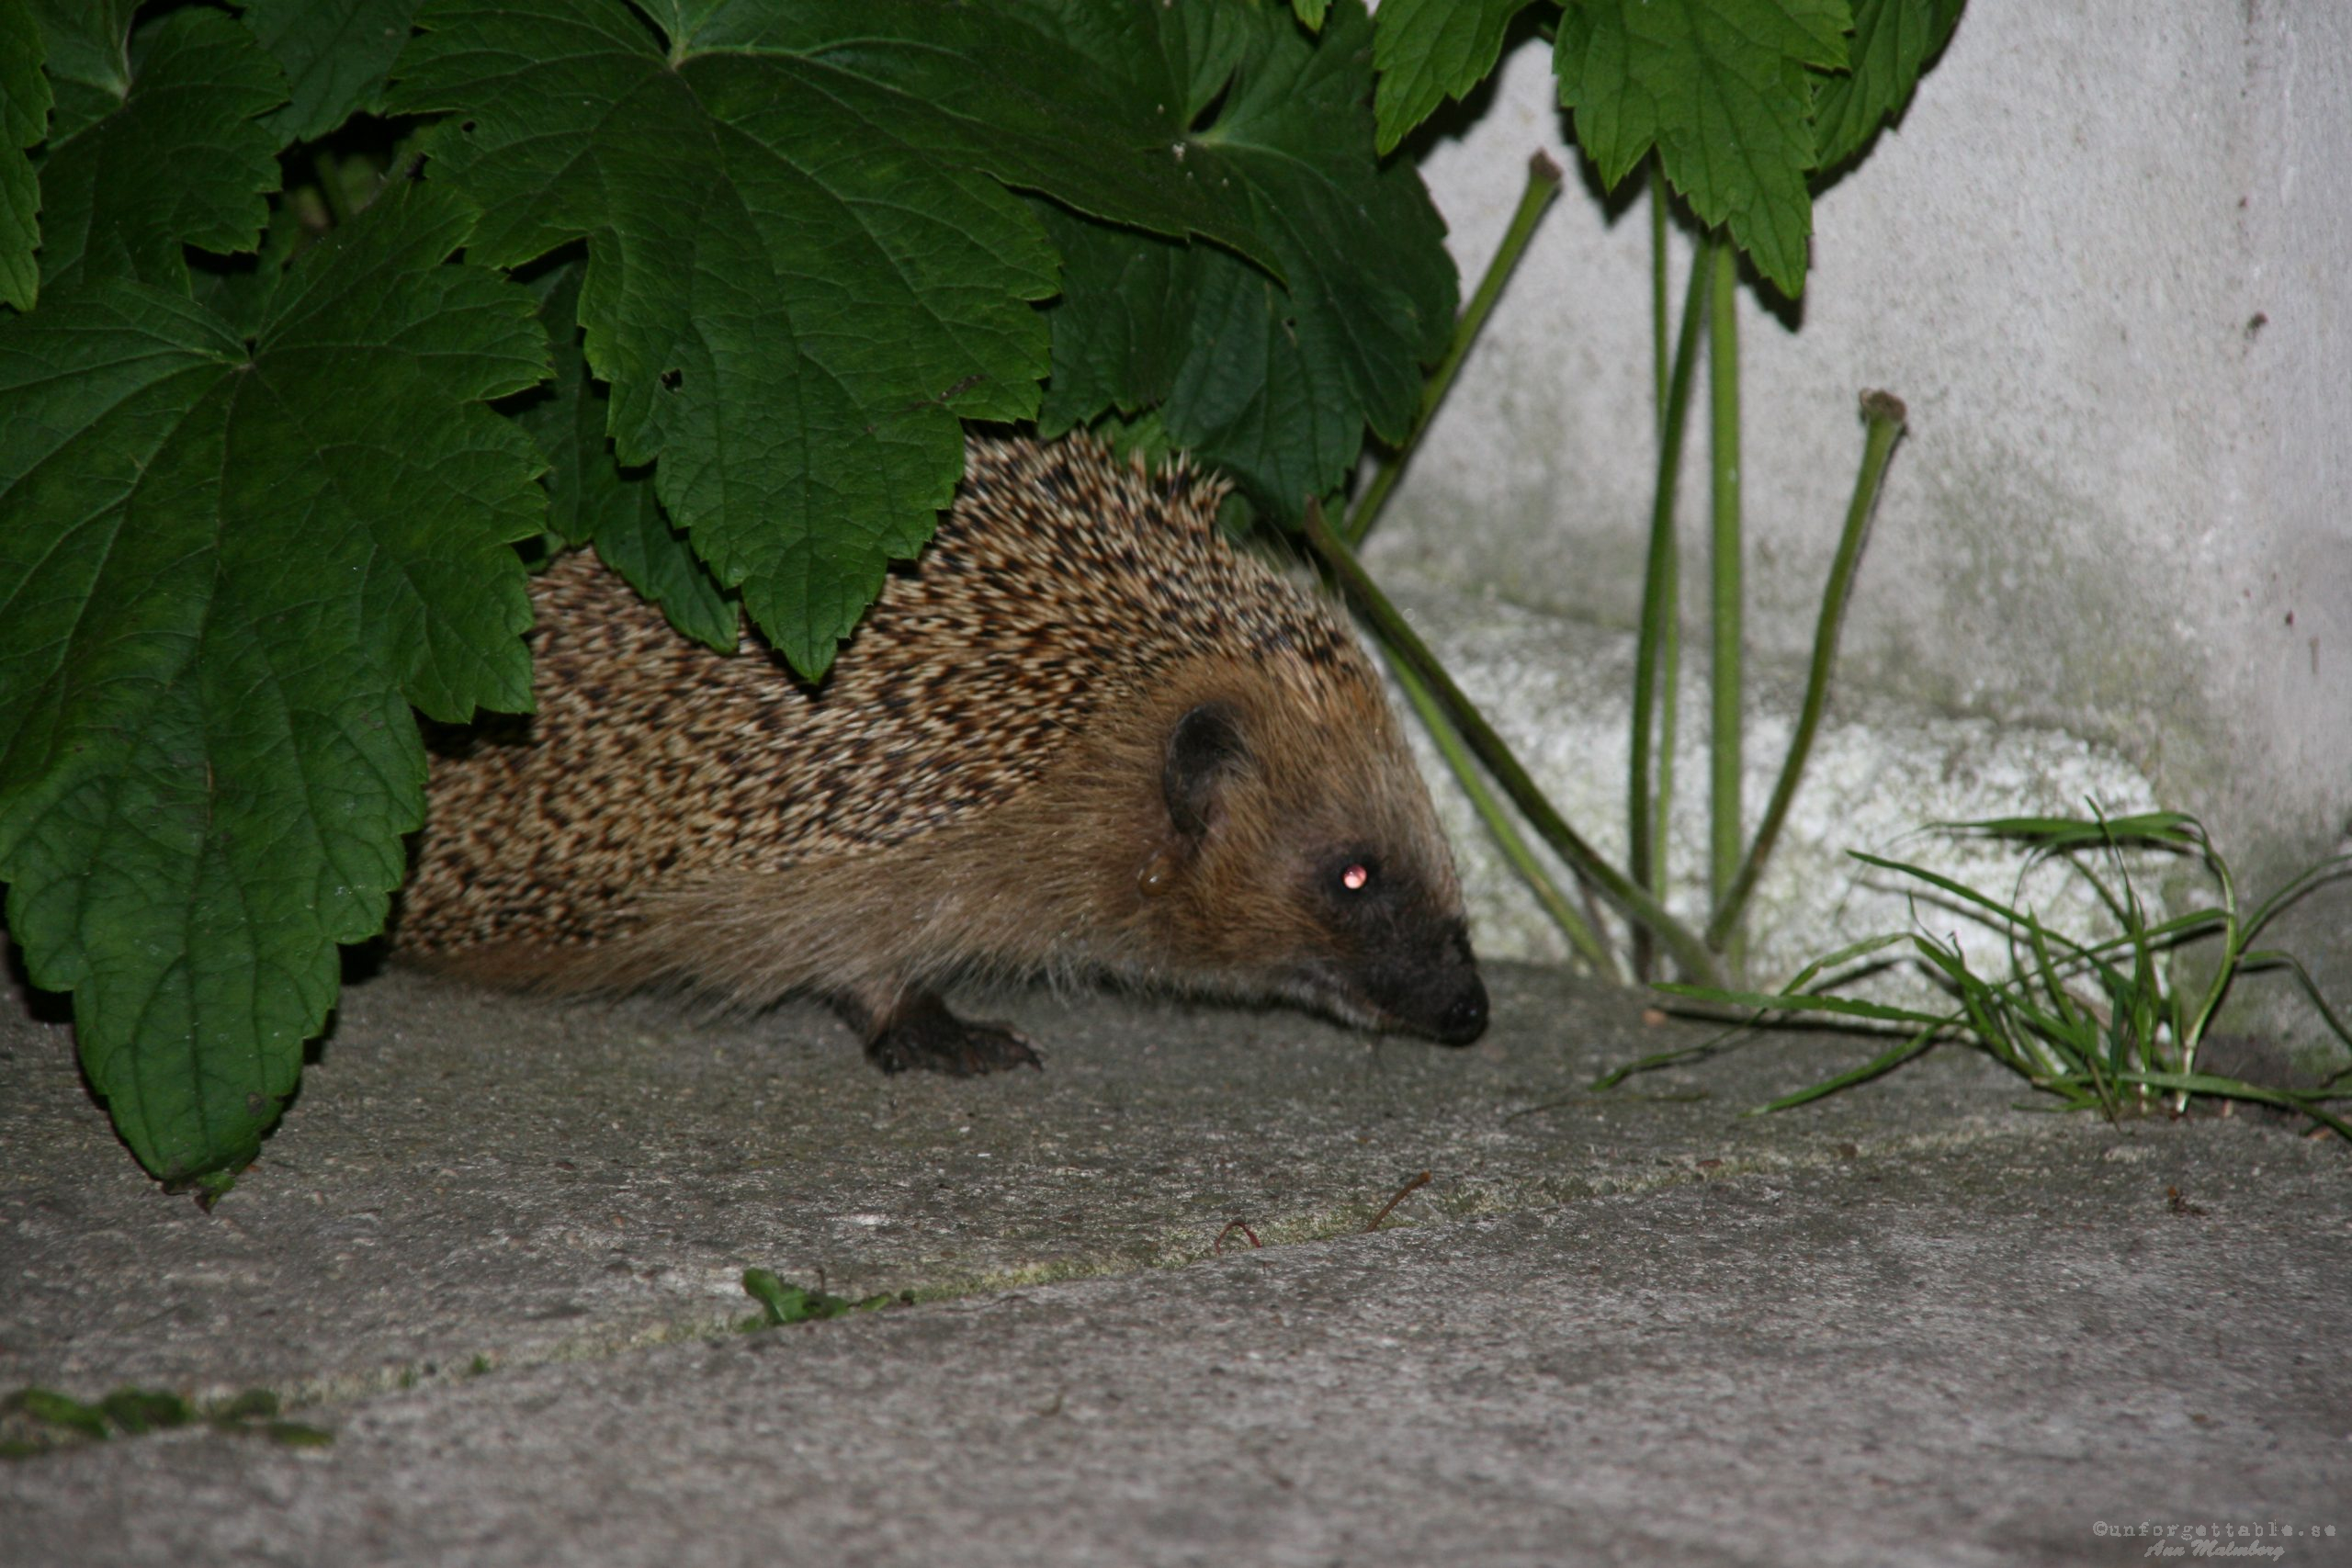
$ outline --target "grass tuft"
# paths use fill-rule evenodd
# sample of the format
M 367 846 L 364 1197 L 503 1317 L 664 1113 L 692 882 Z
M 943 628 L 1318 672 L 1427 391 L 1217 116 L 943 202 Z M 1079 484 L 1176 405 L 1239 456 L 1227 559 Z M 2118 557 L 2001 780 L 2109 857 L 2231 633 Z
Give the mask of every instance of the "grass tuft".
M 2197 1096 L 2256 1102 L 2300 1113 L 2352 1142 L 2352 1124 L 2329 1106 L 2352 1097 L 2351 1068 L 2308 1089 L 2260 1084 L 2200 1070 L 2199 1058 L 2218 1010 L 2239 976 L 2277 969 L 2293 975 L 2340 1042 L 2352 1038 L 2297 958 L 2256 944 L 2264 930 L 2290 903 L 2321 884 L 2352 870 L 2352 854 L 2323 860 L 2250 908 L 2243 904 L 2230 867 L 2196 818 L 2167 810 L 2109 818 L 2094 809 L 2090 817 L 2015 817 L 1937 826 L 1944 833 L 2014 842 L 2026 857 L 2018 886 L 2037 867 L 2052 863 L 2087 885 L 2113 921 L 2114 934 L 2094 937 L 2052 928 L 2014 893 L 2006 900 L 1917 864 L 1855 852 L 1857 861 L 1920 885 L 1920 900 L 1954 901 L 1995 931 L 1997 961 L 1973 956 L 1959 936 L 1918 929 L 1871 937 L 1814 961 L 1777 992 L 1678 985 L 1659 988 L 1682 998 L 1755 1011 L 1740 1028 L 1820 1017 L 1895 1037 L 1864 1064 L 1753 1109 L 1751 1114 L 1792 1108 L 1890 1070 L 1943 1040 L 1980 1048 L 2071 1110 L 2094 1110 L 2112 1120 L 2129 1112 L 2184 1111 Z M 2211 900 L 2184 914 L 2158 919 L 2140 895 L 2130 870 L 2135 852 L 2193 862 L 2213 892 Z M 1952 1004 L 1939 1012 L 1839 995 L 1839 987 L 1905 957 L 1919 964 Z M 1596 1082 L 1605 1089 L 1635 1072 L 1712 1055 L 1723 1041 L 1627 1063 Z M 2194 984 L 2182 977 L 2184 953 L 2219 945 L 2209 980 Z

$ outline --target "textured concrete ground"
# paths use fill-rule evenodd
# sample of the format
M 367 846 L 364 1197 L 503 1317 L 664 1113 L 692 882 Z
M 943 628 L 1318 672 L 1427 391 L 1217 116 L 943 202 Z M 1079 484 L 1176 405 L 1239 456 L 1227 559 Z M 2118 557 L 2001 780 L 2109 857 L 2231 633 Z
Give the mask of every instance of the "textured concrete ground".
M 0 1465 L 0 1561 L 8 1563 L 733 1563 L 2062 1562 L 2143 1560 L 2165 1529 L 2287 1562 L 2352 1561 L 2352 1164 L 2342 1146 L 2258 1118 L 2105 1123 L 2021 1109 L 2016 1082 L 1955 1052 L 1790 1115 L 1740 1119 L 1738 1110 L 1861 1055 L 1851 1039 L 1785 1036 L 1591 1095 L 1596 1068 L 1705 1034 L 1544 970 L 1499 972 L 1495 1030 L 1467 1052 L 1364 1039 L 1290 1013 L 1023 996 L 999 1006 L 1042 1044 L 1048 1069 L 973 1083 L 880 1078 L 820 1012 L 714 1023 L 664 1002 L 559 1009 L 393 973 L 356 986 L 289 1117 L 239 1187 L 209 1213 L 146 1182 L 80 1087 L 65 1028 L 0 995 L 0 1390 L 39 1385 L 87 1400 L 130 1385 L 207 1399 L 267 1387 L 334 1441 L 312 1449 L 202 1427 L 59 1448 Z M 739 1334 L 747 1265 L 849 1296 L 908 1294 L 911 1303 L 780 1330 Z M 1363 1227 L 1395 1191 L 1427 1170 L 1375 1235 Z

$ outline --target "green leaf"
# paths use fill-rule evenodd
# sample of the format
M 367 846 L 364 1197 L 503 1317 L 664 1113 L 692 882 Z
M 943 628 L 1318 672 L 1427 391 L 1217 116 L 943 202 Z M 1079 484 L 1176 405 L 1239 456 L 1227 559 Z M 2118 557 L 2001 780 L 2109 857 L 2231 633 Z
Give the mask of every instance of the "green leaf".
M 30 310 L 38 295 L 39 183 L 27 150 L 46 139 L 52 96 L 43 66 L 45 49 L 41 32 L 27 0 L 0 0 L 0 301 L 19 310 Z
M 1131 416 L 1164 401 L 1193 344 L 1188 332 L 1197 306 L 1203 270 L 1216 253 L 1207 248 L 1173 243 L 1082 220 L 1041 200 L 1035 206 L 1063 261 L 1065 292 L 1048 312 L 1053 323 L 1051 375 L 1036 418 L 1042 434 L 1053 439 L 1110 410 Z
M 1320 30 L 1329 10 L 1329 0 L 1292 0 L 1294 14 L 1300 24 L 1311 31 Z
M 424 760 L 409 702 L 445 720 L 528 705 L 527 602 L 511 541 L 539 531 L 538 461 L 524 434 L 478 404 L 542 378 L 546 346 L 526 294 L 479 266 L 441 265 L 466 240 L 472 215 L 448 193 L 401 186 L 298 263 L 250 346 L 222 320 L 175 292 L 116 280 L 52 294 L 38 312 L 0 324 L 0 877 L 10 884 L 7 922 L 40 987 L 74 992 L 83 1065 L 134 1154 L 167 1180 L 243 1164 L 296 1081 L 303 1041 L 322 1026 L 337 985 L 336 946 L 378 931 L 422 811 Z
M 762 1305 L 762 1317 L 747 1321 L 746 1327 L 771 1327 L 838 1317 L 853 1311 L 874 1310 L 888 1303 L 889 1298 L 881 1294 L 854 1301 L 784 1281 L 770 1270 L 750 1267 L 741 1277 L 742 1287 Z
M 516 415 L 551 462 L 545 479 L 549 500 L 548 528 L 571 544 L 594 544 L 601 558 L 647 599 L 660 605 L 679 631 L 721 651 L 734 651 L 740 630 L 740 613 L 702 565 L 684 536 L 662 514 L 647 471 L 620 469 L 605 434 L 606 392 L 588 375 L 575 322 L 582 267 L 574 262 L 554 269 L 546 277 L 539 317 L 549 336 L 556 376 L 547 388 Z
M 1374 64 L 1379 73 L 1375 108 L 1379 152 L 1388 153 L 1446 98 L 1462 99 L 1493 71 L 1508 25 L 1531 0 L 1386 0 L 1375 16 Z
M 1852 20 L 1847 0 L 1571 0 L 1562 17 L 1555 50 L 1563 103 L 1575 111 L 1577 138 L 1607 186 L 1615 186 L 1656 146 L 1668 179 L 1706 225 L 1725 227 L 1766 277 L 1792 297 L 1803 289 L 1811 219 L 1806 176 L 1818 164 L 1812 123 L 1813 86 L 1806 69 L 1842 70 Z
M 304 222 L 300 206 L 289 201 L 272 202 L 268 223 L 254 253 L 214 261 L 200 255 L 191 259 L 188 297 L 227 320 L 242 338 L 255 335 L 268 317 L 270 304 L 294 257 L 318 238 L 318 232 Z
M 136 0 L 31 0 L 30 8 L 40 22 L 47 51 L 47 70 L 56 97 L 48 133 L 54 146 L 119 108 L 131 85 L 129 35 Z
M 590 257 L 580 305 L 589 366 L 612 387 L 608 428 L 624 466 L 660 462 L 653 481 L 666 511 L 797 669 L 818 675 L 879 587 L 888 563 L 919 550 L 961 470 L 962 416 L 1009 421 L 1031 415 L 1047 350 L 1044 325 L 1027 303 L 1053 291 L 1054 262 L 1034 219 L 994 181 L 907 138 L 860 87 L 853 59 L 723 52 L 670 60 L 639 17 L 610 0 L 540 7 L 435 5 L 402 64 L 392 104 L 401 111 L 461 110 L 435 145 L 434 177 L 457 183 L 489 213 L 469 254 L 511 265 L 584 236 Z
M 390 67 L 404 45 L 423 0 L 247 0 L 241 20 L 283 70 L 290 100 L 270 121 L 281 143 L 315 139 L 336 128 L 354 113 L 372 110 L 380 99 Z
M 1184 132 L 1223 85 L 1248 34 L 1273 26 L 1296 38 L 1289 23 L 1253 0 L 996 0 L 992 5 L 944 6 L 932 0 L 736 0 L 713 9 L 714 22 L 695 28 L 688 52 L 739 48 L 763 53 L 836 101 L 869 138 L 879 129 L 944 161 L 985 169 L 1013 187 L 1045 193 L 1081 213 L 1171 236 L 1205 235 L 1280 273 L 1243 200 L 1213 170 L 1197 164 Z
M 170 14 L 142 32 L 128 93 L 115 111 L 69 137 L 60 135 L 41 169 L 42 223 L 41 288 L 51 290 L 84 278 L 132 278 L 185 292 L 190 288 L 183 244 L 224 254 L 254 249 L 268 218 L 266 196 L 279 186 L 276 138 L 259 118 L 284 100 L 283 83 L 277 66 L 231 17 L 217 11 L 188 9 Z
M 1923 63 L 1942 49 L 1959 17 L 1964 0 L 1853 0 L 1853 36 L 1849 46 L 1849 71 L 1815 77 L 1814 117 L 1818 166 L 1826 169 L 1843 163 L 1860 150 L 1881 123 L 1899 114 L 1913 95 Z
M 1452 327 L 1456 288 L 1441 222 L 1409 167 L 1379 168 L 1371 155 L 1367 20 L 1360 4 L 1340 0 L 1315 45 L 1272 13 L 1252 13 L 1216 122 L 1193 133 L 1189 157 L 1241 197 L 1281 261 L 1283 284 L 1211 246 L 1184 246 L 1056 218 L 1047 222 L 1065 260 L 1066 296 L 1054 309 L 1054 385 L 1039 417 L 1047 428 L 1065 428 L 1113 410 L 1128 414 L 1159 401 L 1170 437 L 1236 476 L 1264 508 L 1295 518 L 1307 495 L 1330 492 L 1356 461 L 1365 424 L 1393 442 L 1408 431 L 1420 395 L 1421 366 L 1442 353 Z M 1169 75 L 1198 76 L 1187 62 L 1170 61 Z

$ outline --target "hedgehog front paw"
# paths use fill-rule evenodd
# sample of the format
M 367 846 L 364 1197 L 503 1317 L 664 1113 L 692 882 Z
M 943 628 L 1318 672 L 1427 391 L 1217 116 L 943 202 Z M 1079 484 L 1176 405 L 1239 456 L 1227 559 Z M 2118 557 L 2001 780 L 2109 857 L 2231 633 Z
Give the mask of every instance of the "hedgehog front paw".
M 1042 1069 L 1042 1060 L 1028 1042 L 1010 1029 L 958 1020 L 933 996 L 925 993 L 910 999 L 871 1032 L 865 1047 L 869 1059 L 886 1074 L 922 1069 L 967 1077 L 1024 1066 Z

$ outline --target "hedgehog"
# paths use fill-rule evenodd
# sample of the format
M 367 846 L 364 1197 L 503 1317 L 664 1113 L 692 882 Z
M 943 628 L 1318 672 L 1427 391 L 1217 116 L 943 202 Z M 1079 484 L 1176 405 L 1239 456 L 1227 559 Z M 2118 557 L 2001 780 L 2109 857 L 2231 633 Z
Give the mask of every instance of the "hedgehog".
M 976 1074 L 1040 1061 L 1019 1033 L 951 1013 L 941 990 L 968 980 L 1098 978 L 1239 999 L 1296 1003 L 1352 1024 L 1464 1044 L 1481 1033 L 1488 1012 L 1449 850 L 1372 663 L 1328 604 L 1226 541 L 1216 521 L 1226 486 L 1181 459 L 1154 471 L 1080 435 L 1057 442 L 973 436 L 957 494 L 915 563 L 897 568 L 821 682 L 808 684 L 752 634 L 732 657 L 694 643 L 584 551 L 560 558 L 534 581 L 537 711 L 504 731 L 485 726 L 440 749 L 393 938 L 394 953 L 493 983 L 582 992 L 680 985 L 754 1009 L 800 992 L 832 1003 L 881 1069 Z

